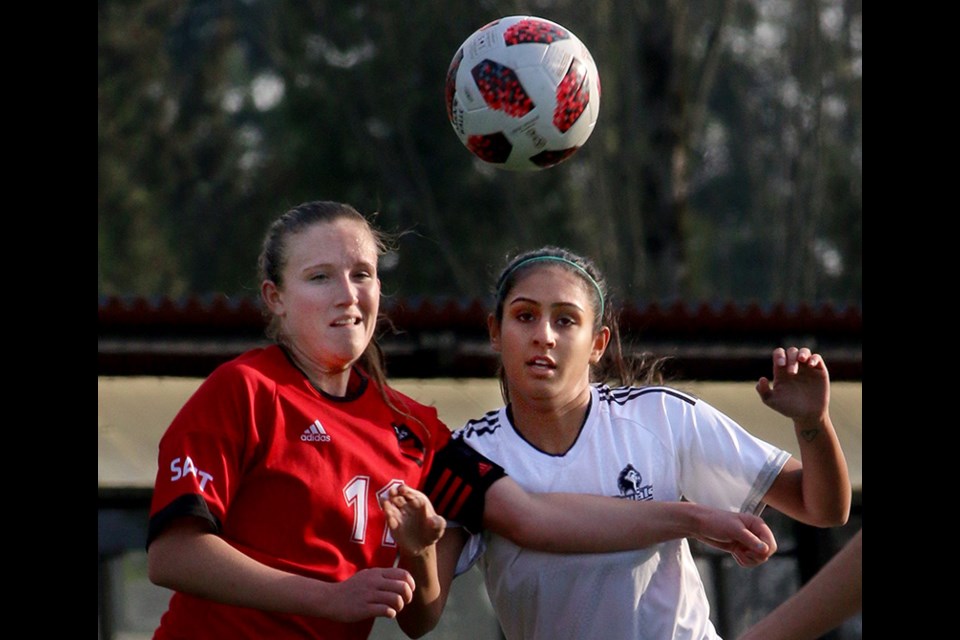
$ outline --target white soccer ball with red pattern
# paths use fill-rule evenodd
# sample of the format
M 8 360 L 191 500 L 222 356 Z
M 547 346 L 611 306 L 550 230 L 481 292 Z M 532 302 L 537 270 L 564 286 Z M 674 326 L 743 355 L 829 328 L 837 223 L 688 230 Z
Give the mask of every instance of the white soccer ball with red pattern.
M 457 51 L 448 69 L 445 94 L 448 117 L 458 138 L 475 156 L 492 165 L 507 170 L 538 170 L 554 166 L 570 158 L 590 137 L 598 120 L 601 90 L 598 71 L 589 50 L 571 31 L 553 21 L 531 16 L 510 16 L 491 22 L 470 35 Z

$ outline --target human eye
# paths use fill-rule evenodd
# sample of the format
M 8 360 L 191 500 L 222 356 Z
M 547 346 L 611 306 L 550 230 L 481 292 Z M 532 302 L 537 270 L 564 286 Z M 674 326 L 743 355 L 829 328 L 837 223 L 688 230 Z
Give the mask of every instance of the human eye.
M 373 271 L 364 269 L 362 270 L 358 270 L 353 273 L 353 278 L 357 281 L 363 282 L 371 280 L 375 278 Z
M 531 311 L 527 310 L 517 310 L 513 315 L 515 319 L 519 322 L 523 323 L 530 322 L 534 319 L 534 315 Z

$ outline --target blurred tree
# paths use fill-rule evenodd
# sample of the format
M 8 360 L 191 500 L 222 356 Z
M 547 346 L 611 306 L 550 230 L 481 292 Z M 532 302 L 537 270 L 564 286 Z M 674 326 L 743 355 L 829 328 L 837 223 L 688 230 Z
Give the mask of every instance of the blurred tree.
M 274 216 L 304 199 L 342 199 L 377 215 L 381 227 L 402 232 L 398 253 L 383 264 L 387 293 L 481 296 L 506 252 L 547 243 L 562 244 L 597 257 L 618 289 L 629 298 L 862 303 L 862 10 L 859 0 L 713 0 L 695 3 L 554 0 L 537 4 L 539 14 L 570 28 L 589 46 L 600 69 L 603 91 L 598 130 L 574 159 L 545 172 L 515 174 L 486 167 L 465 151 L 450 129 L 443 104 L 443 81 L 453 53 L 472 31 L 496 17 L 530 11 L 526 3 L 482 1 L 455 7 L 440 0 L 389 3 L 271 0 L 98 1 L 98 293 L 179 295 L 215 291 L 242 296 L 255 293 L 254 265 L 263 229 Z

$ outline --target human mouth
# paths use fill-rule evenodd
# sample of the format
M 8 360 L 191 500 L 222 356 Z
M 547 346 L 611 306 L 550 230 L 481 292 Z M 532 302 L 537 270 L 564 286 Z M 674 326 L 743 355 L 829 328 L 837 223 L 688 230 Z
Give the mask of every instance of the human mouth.
M 551 371 L 556 369 L 556 363 L 551 358 L 540 356 L 539 357 L 535 357 L 527 361 L 527 366 L 538 371 Z
M 330 323 L 330 326 L 335 327 L 353 326 L 361 324 L 362 320 L 360 317 L 343 317 L 337 319 Z

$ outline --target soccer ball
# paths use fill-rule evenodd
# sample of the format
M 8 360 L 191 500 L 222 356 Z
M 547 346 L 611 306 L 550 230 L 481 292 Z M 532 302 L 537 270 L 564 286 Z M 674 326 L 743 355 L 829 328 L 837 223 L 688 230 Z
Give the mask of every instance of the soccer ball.
M 517 171 L 546 169 L 567 160 L 587 141 L 597 123 L 600 103 L 600 81 L 595 62 L 585 45 L 569 30 L 549 20 L 530 16 L 508 16 L 487 24 L 468 37 L 454 55 L 447 73 L 445 92 L 447 114 L 455 132 L 463 144 L 480 159 L 499 168 Z

